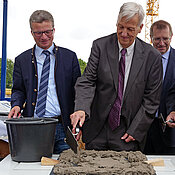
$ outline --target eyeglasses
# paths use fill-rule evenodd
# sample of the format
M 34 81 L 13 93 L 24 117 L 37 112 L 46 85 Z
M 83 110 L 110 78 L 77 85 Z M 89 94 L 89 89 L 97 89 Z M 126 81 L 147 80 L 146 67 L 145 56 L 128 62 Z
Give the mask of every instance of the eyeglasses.
M 158 38 L 160 37 L 156 38 L 153 37 L 153 42 L 158 43 L 162 40 L 162 41 L 166 43 L 172 38 L 166 37 Z
M 39 32 L 40 31 L 36 32 L 32 31 L 32 32 L 36 37 L 40 37 L 44 34 L 43 33 L 48 36 L 51 36 L 53 34 L 53 30 L 55 29 L 50 29 L 52 30 L 48 30 Z

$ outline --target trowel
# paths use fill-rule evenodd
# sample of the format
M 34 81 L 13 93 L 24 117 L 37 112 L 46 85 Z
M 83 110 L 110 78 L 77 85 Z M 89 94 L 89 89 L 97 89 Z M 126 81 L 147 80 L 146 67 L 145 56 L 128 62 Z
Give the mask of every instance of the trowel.
M 69 126 L 67 126 L 66 137 L 66 143 L 68 144 L 75 154 L 77 154 L 78 150 L 78 143 L 75 137 L 75 135 L 77 135 L 79 131 L 78 132 L 76 127 L 76 134 L 73 134 Z

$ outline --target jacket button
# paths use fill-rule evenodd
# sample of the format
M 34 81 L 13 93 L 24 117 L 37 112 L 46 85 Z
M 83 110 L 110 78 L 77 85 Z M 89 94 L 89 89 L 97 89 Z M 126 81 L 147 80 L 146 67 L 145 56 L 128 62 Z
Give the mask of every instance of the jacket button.
M 35 74 L 35 77 L 37 77 L 37 74 Z
M 37 89 L 34 89 L 34 92 L 37 92 Z
M 33 101 L 32 105 L 35 106 L 35 103 Z

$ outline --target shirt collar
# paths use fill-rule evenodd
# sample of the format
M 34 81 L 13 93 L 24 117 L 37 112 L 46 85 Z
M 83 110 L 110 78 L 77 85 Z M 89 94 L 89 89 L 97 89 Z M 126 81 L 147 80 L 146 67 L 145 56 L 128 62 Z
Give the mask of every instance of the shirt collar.
M 132 53 L 134 48 L 135 43 L 135 39 L 134 42 L 133 41 L 132 45 L 130 45 L 127 49 L 126 47 L 127 50 L 126 55 L 130 55 L 131 51 Z M 118 40 L 119 49 L 120 53 L 123 48 L 119 42 Z
M 35 52 L 36 57 L 41 56 L 42 53 L 44 49 L 43 49 L 36 45 Z M 54 48 L 54 44 L 53 42 L 52 46 L 47 49 L 51 54 L 51 55 L 55 54 L 53 52 Z
M 167 60 L 168 60 L 170 52 L 170 46 L 168 50 L 168 51 L 162 55 L 163 58 Z

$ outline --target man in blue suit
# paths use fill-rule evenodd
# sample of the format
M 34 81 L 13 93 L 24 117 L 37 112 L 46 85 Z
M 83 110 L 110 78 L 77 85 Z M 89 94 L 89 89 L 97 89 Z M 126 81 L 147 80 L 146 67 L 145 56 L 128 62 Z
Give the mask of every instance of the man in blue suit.
M 77 79 L 80 75 L 80 70 L 78 60 L 76 54 L 68 49 L 56 46 L 53 42 L 55 30 L 54 25 L 54 21 L 53 17 L 49 12 L 42 10 L 36 10 L 31 16 L 29 21 L 30 23 L 31 33 L 36 43 L 33 48 L 26 51 L 21 54 L 15 58 L 14 70 L 13 75 L 13 86 L 12 91 L 11 102 L 12 108 L 8 116 L 9 118 L 13 117 L 14 118 L 19 117 L 21 114 L 25 117 L 40 117 L 36 111 L 39 105 L 38 101 L 39 97 L 40 86 L 43 66 L 45 60 L 47 56 L 43 52 L 44 50 L 49 53 L 50 67 L 48 70 L 49 72 L 48 85 L 47 85 L 45 105 L 44 112 L 42 117 L 52 117 L 59 118 L 59 123 L 57 124 L 55 142 L 54 149 L 54 153 L 59 153 L 66 149 L 70 147 L 64 142 L 65 134 L 65 130 L 67 126 L 71 126 L 69 115 L 73 112 L 74 106 L 74 86 Z
M 163 72 L 163 84 L 162 88 L 161 99 L 159 109 L 157 113 L 157 116 L 152 124 L 148 133 L 148 135 L 145 149 L 145 153 L 148 154 L 175 154 L 175 128 L 172 128 L 167 125 L 165 130 L 162 124 L 163 120 L 159 118 L 161 114 L 166 122 L 167 115 L 168 116 L 172 111 L 172 105 L 173 101 L 170 102 L 168 95 L 170 92 L 170 90 L 175 79 L 175 49 L 173 49 L 170 45 L 173 34 L 171 26 L 168 22 L 162 20 L 156 21 L 158 22 L 153 23 L 150 29 L 150 36 L 154 47 L 158 50 L 159 50 L 162 56 Z

